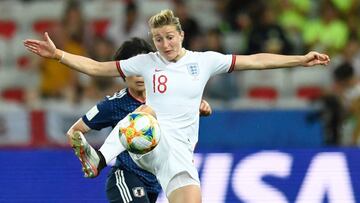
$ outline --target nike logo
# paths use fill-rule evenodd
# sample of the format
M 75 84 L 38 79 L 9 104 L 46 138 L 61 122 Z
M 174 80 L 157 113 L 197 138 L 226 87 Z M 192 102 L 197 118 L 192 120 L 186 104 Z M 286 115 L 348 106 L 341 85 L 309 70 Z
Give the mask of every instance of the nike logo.
M 159 72 L 164 70 L 159 69 L 155 69 L 155 72 Z

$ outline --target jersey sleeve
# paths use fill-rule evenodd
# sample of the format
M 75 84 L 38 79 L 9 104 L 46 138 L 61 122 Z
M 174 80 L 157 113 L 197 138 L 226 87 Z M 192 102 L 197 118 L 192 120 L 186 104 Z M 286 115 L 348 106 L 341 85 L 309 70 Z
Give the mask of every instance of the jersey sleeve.
M 100 130 L 104 128 L 112 126 L 113 123 L 112 118 L 112 114 L 113 112 L 111 106 L 110 101 L 106 98 L 90 109 L 82 118 L 82 119 L 86 125 L 90 128 L 94 130 Z
M 148 54 L 141 54 L 136 56 L 135 56 L 125 60 L 121 60 L 116 62 L 117 67 L 120 74 L 122 78 L 129 76 L 137 75 L 141 75 L 143 74 L 144 66 L 149 63 L 150 57 L 149 58 Z
M 208 51 L 203 53 L 204 60 L 202 61 L 205 61 L 205 65 L 209 71 L 211 71 L 210 75 L 215 75 L 217 74 L 224 73 L 228 72 L 229 73 L 233 71 L 234 70 L 235 62 L 236 58 L 235 55 L 227 55 L 212 51 Z

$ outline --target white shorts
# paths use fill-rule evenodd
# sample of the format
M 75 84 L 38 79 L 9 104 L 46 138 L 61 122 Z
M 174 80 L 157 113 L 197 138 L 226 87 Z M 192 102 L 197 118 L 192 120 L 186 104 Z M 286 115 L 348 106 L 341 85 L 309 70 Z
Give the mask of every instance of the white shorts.
M 168 184 L 167 188 L 166 189 L 166 195 L 168 198 L 170 194 L 175 190 L 181 187 L 187 186 L 190 185 L 196 185 L 200 187 L 200 183 L 196 180 L 191 177 L 187 172 L 182 172 L 174 176 Z
M 171 188 L 168 189 L 168 185 L 171 180 L 177 175 L 183 172 L 187 173 L 191 178 L 191 184 L 200 185 L 200 182 L 197 170 L 193 162 L 193 152 L 191 144 L 183 142 L 183 141 L 175 138 L 175 136 L 166 136 L 168 131 L 161 129 L 161 136 L 159 144 L 150 152 L 147 154 L 140 156 L 134 155 L 136 154 L 129 153 L 137 165 L 146 170 L 152 173 L 156 176 L 164 191 L 169 195 L 168 191 L 172 191 L 178 188 L 182 187 L 186 185 L 190 185 L 188 180 L 185 185 L 183 183 L 179 184 L 175 182 L 171 184 Z

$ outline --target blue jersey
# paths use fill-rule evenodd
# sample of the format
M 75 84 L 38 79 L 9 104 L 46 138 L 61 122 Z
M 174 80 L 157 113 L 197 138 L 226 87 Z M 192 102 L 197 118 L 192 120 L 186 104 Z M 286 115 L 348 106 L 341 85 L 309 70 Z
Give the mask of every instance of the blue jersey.
M 123 89 L 112 96 L 108 96 L 102 101 L 97 104 L 98 113 L 93 117 L 89 120 L 85 114 L 82 118 L 86 125 L 92 129 L 99 130 L 110 126 L 115 127 L 117 123 L 121 120 L 127 115 L 132 112 L 138 107 L 143 104 L 130 95 L 127 89 Z M 137 166 L 131 158 L 126 150 L 119 155 L 117 157 L 115 166 L 123 168 L 135 174 L 142 180 L 145 185 L 148 192 L 157 192 L 157 193 L 161 191 L 161 187 L 154 175 L 144 170 Z

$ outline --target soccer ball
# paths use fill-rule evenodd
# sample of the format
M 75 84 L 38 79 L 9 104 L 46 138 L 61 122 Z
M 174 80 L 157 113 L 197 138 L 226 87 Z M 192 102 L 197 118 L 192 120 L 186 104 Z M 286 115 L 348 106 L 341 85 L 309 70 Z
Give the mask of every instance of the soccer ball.
M 160 139 L 160 128 L 158 123 L 156 119 L 151 115 L 147 113 L 141 112 L 134 112 L 129 114 L 120 122 L 119 127 L 120 125 L 119 131 L 120 141 L 125 148 L 130 152 L 137 154 L 144 154 L 150 151 L 157 146 Z

